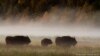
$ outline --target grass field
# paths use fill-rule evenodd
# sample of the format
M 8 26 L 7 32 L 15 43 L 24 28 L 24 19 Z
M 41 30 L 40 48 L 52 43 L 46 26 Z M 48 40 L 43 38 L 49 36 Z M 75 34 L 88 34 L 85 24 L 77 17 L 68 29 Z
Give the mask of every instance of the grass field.
M 100 56 L 100 46 L 99 42 L 100 38 L 95 39 L 97 38 L 83 38 L 81 39 L 77 38 L 78 43 L 77 44 L 75 47 L 68 48 L 64 48 L 55 46 L 55 44 L 53 43 L 54 44 L 48 47 L 43 47 L 39 44 L 42 44 L 40 43 L 42 38 L 31 38 L 32 42 L 30 45 L 26 46 L 7 46 L 5 43 L 5 38 L 0 38 L 0 44 L 1 42 L 0 47 L 0 56 Z M 51 38 L 53 41 L 54 42 L 54 39 Z
M 34 46 L 31 45 L 27 46 L 12 46 L 0 45 L 0 56 L 100 56 L 100 48 L 98 47 L 79 47 L 65 48 L 58 47 L 54 46 L 48 47 Z

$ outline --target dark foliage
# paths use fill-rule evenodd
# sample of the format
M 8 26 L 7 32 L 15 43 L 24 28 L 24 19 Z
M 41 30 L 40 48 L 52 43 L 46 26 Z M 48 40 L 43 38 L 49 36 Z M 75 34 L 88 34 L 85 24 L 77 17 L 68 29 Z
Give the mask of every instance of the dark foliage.
M 4 14 L 5 16 L 5 12 L 6 14 L 9 10 L 9 8 L 10 8 L 12 12 L 11 13 L 12 15 L 16 15 L 15 14 L 23 12 L 26 8 L 27 9 L 29 13 L 28 14 L 33 16 L 36 15 L 44 15 L 42 14 L 46 11 L 49 11 L 53 6 L 66 7 L 72 8 L 79 7 L 83 7 L 84 5 L 91 6 L 92 6 L 94 10 L 99 10 L 100 8 L 100 0 L 0 0 L 0 10 L 1 14 Z

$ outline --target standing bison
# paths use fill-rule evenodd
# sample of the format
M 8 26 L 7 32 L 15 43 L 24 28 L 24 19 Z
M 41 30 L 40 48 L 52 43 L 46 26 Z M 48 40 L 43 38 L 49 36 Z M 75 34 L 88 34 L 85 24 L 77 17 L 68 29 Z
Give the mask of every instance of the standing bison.
M 47 38 L 43 38 L 45 39 L 41 40 L 41 45 L 43 46 L 47 46 L 51 44 L 52 44 L 52 40 Z
M 55 41 L 55 42 L 57 46 L 68 47 L 75 46 L 77 43 L 76 39 L 70 36 L 65 36 L 61 37 L 57 37 Z
M 6 44 L 9 45 L 26 45 L 30 43 L 31 41 L 28 36 L 7 36 L 6 39 Z

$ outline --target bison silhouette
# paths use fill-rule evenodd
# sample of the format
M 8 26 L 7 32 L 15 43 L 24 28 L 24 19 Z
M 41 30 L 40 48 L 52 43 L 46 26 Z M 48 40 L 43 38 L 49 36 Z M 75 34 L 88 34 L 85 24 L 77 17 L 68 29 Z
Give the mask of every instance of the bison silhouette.
M 52 44 L 52 40 L 47 38 L 43 38 L 45 39 L 41 40 L 41 45 L 43 46 L 47 46 L 51 44 Z
M 57 46 L 68 47 L 75 46 L 77 43 L 76 39 L 70 36 L 63 36 L 61 37 L 57 37 L 55 41 L 55 42 Z
M 31 41 L 28 36 L 7 36 L 6 39 L 6 44 L 9 45 L 26 45 L 30 43 Z

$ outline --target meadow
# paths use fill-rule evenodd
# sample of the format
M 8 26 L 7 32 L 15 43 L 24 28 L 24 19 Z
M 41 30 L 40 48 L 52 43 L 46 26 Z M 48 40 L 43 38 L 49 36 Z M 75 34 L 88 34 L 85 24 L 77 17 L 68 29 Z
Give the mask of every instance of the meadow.
M 35 37 L 37 38 L 33 37 L 35 38 L 30 38 L 32 41 L 32 43 L 28 45 L 22 46 L 8 46 L 6 45 L 4 39 L 6 38 L 1 37 L 0 40 L 1 41 L 0 48 L 0 56 L 100 56 L 100 46 L 99 41 L 100 39 L 98 38 L 76 38 L 78 42 L 76 46 L 74 47 L 69 48 L 59 47 L 55 45 L 54 40 L 56 38 L 51 38 L 53 41 L 53 45 L 51 45 L 47 47 L 42 47 L 40 42 L 42 41 L 40 40 L 44 38 L 40 37 L 42 38 L 39 38 Z
M 29 46 L 9 46 L 2 44 L 0 46 L 0 56 L 100 56 L 100 48 L 98 47 L 81 47 L 77 46 L 77 47 L 66 48 L 54 46 L 45 47 L 39 46 L 27 45 Z

